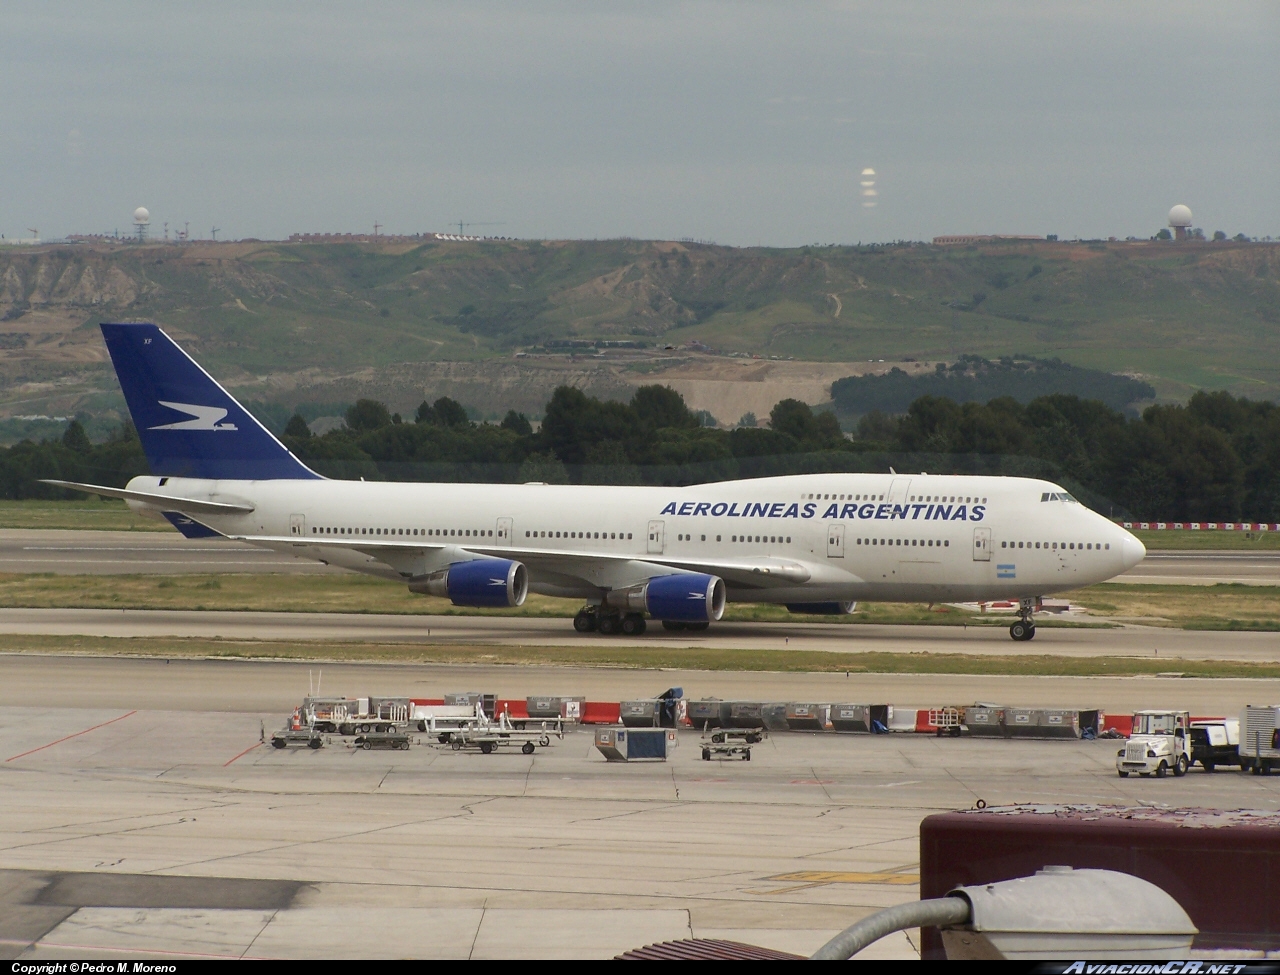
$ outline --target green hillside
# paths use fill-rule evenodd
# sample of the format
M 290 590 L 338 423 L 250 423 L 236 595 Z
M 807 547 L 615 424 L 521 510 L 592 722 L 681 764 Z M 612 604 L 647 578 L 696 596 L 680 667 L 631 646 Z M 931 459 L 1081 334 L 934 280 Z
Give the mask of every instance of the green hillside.
M 0 252 L 0 372 L 6 414 L 23 413 L 19 402 L 41 403 L 50 389 L 79 390 L 76 405 L 93 407 L 97 393 L 114 396 L 95 325 L 104 318 L 155 320 L 174 332 L 217 374 L 250 387 L 264 374 L 344 373 L 409 363 L 509 359 L 513 351 L 567 338 L 627 340 L 681 346 L 695 339 L 716 350 L 811 360 L 956 360 L 960 355 L 1057 357 L 1075 365 L 1140 375 L 1164 397 L 1183 399 L 1197 388 L 1224 389 L 1261 399 L 1280 396 L 1280 246 L 1244 243 L 994 243 L 968 247 L 898 246 L 771 249 L 625 240 L 552 242 L 505 241 L 453 242 L 394 239 L 375 244 L 239 242 L 225 244 L 14 247 Z M 267 386 L 256 394 L 265 400 L 287 395 Z

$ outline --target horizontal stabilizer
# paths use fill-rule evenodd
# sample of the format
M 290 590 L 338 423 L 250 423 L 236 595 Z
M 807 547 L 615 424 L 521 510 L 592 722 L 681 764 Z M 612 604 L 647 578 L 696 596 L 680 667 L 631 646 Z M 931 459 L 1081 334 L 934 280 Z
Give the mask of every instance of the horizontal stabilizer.
M 52 479 L 41 479 L 40 483 L 102 496 L 140 502 L 164 511 L 175 511 L 199 514 L 242 514 L 254 511 L 254 506 L 250 505 L 181 498 L 146 492 Z

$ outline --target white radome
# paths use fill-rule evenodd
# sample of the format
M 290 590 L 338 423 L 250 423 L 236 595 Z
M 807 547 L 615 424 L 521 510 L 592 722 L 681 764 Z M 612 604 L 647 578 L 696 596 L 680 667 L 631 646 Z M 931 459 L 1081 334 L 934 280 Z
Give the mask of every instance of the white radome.
M 1168 224 L 1173 227 L 1189 227 L 1192 223 L 1192 214 L 1190 209 L 1184 205 L 1180 204 L 1172 207 L 1168 214 Z
M 147 224 L 150 220 L 150 215 L 148 210 L 144 207 L 139 207 L 134 211 L 133 218 L 134 223 L 139 224 Z

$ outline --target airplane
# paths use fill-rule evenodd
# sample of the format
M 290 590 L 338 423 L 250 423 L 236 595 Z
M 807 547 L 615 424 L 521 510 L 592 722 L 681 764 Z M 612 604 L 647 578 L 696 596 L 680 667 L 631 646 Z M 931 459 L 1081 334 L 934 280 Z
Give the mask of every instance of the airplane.
M 858 600 L 932 603 L 1019 600 L 1018 616 L 1008 629 L 1014 641 L 1035 638 L 1035 614 L 1044 595 L 1102 582 L 1137 565 L 1145 556 L 1144 544 L 1049 481 L 1016 477 L 881 473 L 823 473 L 704 483 L 685 487 L 374 482 L 326 479 L 307 467 L 155 324 L 102 323 L 102 332 L 152 473 L 132 478 L 124 489 L 55 479 L 42 483 L 123 500 L 137 513 L 166 519 L 188 537 L 221 537 L 405 583 L 412 592 L 446 597 L 460 607 L 515 607 L 531 592 L 584 600 L 573 624 L 577 631 L 639 635 L 650 618 L 669 630 L 702 630 L 721 618 L 727 601 L 781 604 L 802 614 L 852 614 Z

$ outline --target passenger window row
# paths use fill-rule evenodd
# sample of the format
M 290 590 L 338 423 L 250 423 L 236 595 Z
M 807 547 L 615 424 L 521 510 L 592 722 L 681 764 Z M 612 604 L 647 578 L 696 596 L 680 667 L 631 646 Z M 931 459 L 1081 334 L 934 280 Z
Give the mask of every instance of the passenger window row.
M 917 539 L 910 539 L 859 538 L 855 541 L 859 545 L 876 545 L 934 547 L 949 547 L 949 540 Z
M 867 494 L 802 494 L 801 500 L 876 501 L 885 501 L 885 495 Z M 909 497 L 909 502 L 927 503 L 931 502 L 948 503 L 987 503 L 987 497 L 967 496 L 953 496 L 921 495 Z
M 1110 550 L 1110 543 L 1100 543 L 1034 542 L 1002 542 L 1000 547 L 1022 549 L 1022 548 L 1049 549 L 1056 550 L 1060 549 L 1073 550 Z
M 778 543 L 789 544 L 793 539 L 789 536 L 739 536 L 735 535 L 731 537 L 731 541 L 737 543 Z M 719 541 L 719 535 L 716 540 Z
M 467 529 L 439 529 L 375 528 L 323 527 L 317 526 L 312 528 L 312 534 L 319 534 L 353 536 L 357 535 L 366 536 L 372 535 L 377 536 L 430 536 L 493 537 L 493 530 Z
M 612 532 L 567 532 L 545 531 L 525 531 L 525 538 L 566 538 L 577 539 L 628 540 L 632 539 L 632 533 Z

